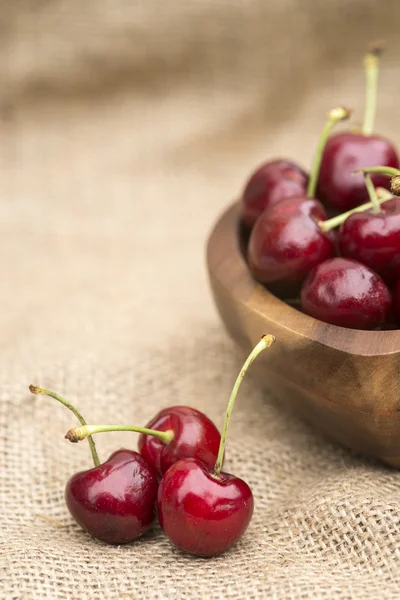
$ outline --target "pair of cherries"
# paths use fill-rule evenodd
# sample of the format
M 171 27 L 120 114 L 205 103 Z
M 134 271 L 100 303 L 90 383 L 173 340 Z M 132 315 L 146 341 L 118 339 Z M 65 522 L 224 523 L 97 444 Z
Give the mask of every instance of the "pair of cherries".
M 331 110 L 318 145 L 310 177 L 299 167 L 293 163 L 281 160 L 268 163 L 256 171 L 245 188 L 242 200 L 242 220 L 251 231 L 248 249 L 249 268 L 256 279 L 284 297 L 292 296 L 301 290 L 301 304 L 304 311 L 313 316 L 327 322 L 347 327 L 371 329 L 381 326 L 387 321 L 392 302 L 390 288 L 400 276 L 400 200 L 392 198 L 388 201 L 386 173 L 372 168 L 370 175 L 365 175 L 369 167 L 380 165 L 391 168 L 398 168 L 399 160 L 395 149 L 389 141 L 372 133 L 376 102 L 379 48 L 374 48 L 366 55 L 367 99 L 363 131 L 330 135 L 336 123 L 349 117 L 349 111 L 341 107 Z M 326 207 L 332 212 L 346 209 L 346 213 L 327 219 Z M 338 236 L 332 230 L 342 224 Z M 382 198 L 377 198 L 376 186 Z
M 223 553 L 233 546 L 244 534 L 252 518 L 254 503 L 253 495 L 246 481 L 222 471 L 228 425 L 236 397 L 247 369 L 259 354 L 275 341 L 272 335 L 264 335 L 250 354 L 236 381 L 229 400 L 221 437 L 213 422 L 199 410 L 186 406 L 173 406 L 160 411 L 145 428 L 121 425 L 88 425 L 76 408 L 55 392 L 35 386 L 30 386 L 31 393 L 51 396 L 71 410 L 82 425 L 68 431 L 65 437 L 73 443 L 88 438 L 95 467 L 73 475 L 65 485 L 65 502 L 72 516 L 83 529 L 99 540 L 112 544 L 122 544 L 134 541 L 150 529 L 157 515 L 162 529 L 176 547 L 183 551 L 199 556 L 210 557 Z M 110 431 L 132 431 L 140 433 L 138 444 L 139 452 L 123 449 L 114 452 L 104 463 L 100 463 L 92 435 Z

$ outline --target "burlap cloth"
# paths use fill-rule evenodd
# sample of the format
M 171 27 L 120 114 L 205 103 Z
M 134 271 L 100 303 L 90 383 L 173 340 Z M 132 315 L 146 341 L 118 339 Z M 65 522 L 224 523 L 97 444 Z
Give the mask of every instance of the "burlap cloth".
M 247 535 L 230 553 L 213 560 L 197 560 L 179 553 L 157 529 L 138 544 L 113 548 L 92 540 L 71 520 L 63 501 L 64 483 L 73 472 L 91 466 L 87 443 L 72 447 L 62 436 L 76 422 L 65 409 L 45 397 L 32 397 L 27 390 L 29 382 L 50 386 L 77 403 L 89 421 L 145 423 L 161 406 L 184 403 L 203 409 L 221 427 L 228 394 L 243 358 L 222 329 L 210 296 L 204 262 L 205 237 L 220 211 L 237 195 L 251 169 L 265 158 L 284 154 L 308 165 L 326 109 L 337 103 L 360 107 L 354 119 L 362 120 L 363 84 L 360 56 L 368 40 L 385 36 L 389 47 L 382 74 L 378 128 L 399 142 L 399 64 L 399 1 L 347 0 L 201 1 L 113 0 L 2 0 L 0 16 L 1 173 L 0 332 L 1 435 L 0 544 L 1 576 L 0 597 L 8 600 L 47 599 L 157 598 L 392 599 L 400 597 L 400 479 L 399 474 L 333 445 L 287 412 L 248 378 L 236 407 L 229 437 L 227 469 L 248 480 L 256 497 L 255 515 Z M 113 449 L 137 444 L 134 434 L 98 435 L 98 450 L 104 460 Z

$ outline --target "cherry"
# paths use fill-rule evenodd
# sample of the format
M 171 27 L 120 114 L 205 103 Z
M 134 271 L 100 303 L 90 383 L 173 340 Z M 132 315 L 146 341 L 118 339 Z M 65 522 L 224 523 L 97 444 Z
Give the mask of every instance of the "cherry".
M 342 225 L 338 237 L 338 245 L 340 253 L 343 257 L 356 259 L 369 267 L 381 276 L 386 282 L 390 284 L 400 277 L 400 198 L 392 198 L 368 212 L 352 214 Z M 371 199 L 376 192 L 369 175 L 365 175 L 370 191 Z
M 156 504 L 158 485 L 158 481 L 156 472 L 139 453 L 131 450 L 122 449 L 113 453 L 104 463 L 91 469 L 77 473 L 70 478 L 66 485 L 65 492 L 65 500 L 68 508 L 75 521 L 86 531 L 96 538 L 110 544 L 121 544 L 133 541 L 146 532 L 152 524 L 156 515 Z
M 365 167 L 381 164 L 393 167 L 399 167 L 399 162 L 395 148 L 384 138 L 373 135 L 367 136 L 349 132 L 334 135 L 328 142 L 324 153 L 317 192 L 321 201 L 332 206 L 341 211 L 350 209 L 367 201 L 367 195 L 362 176 L 352 174 L 355 170 Z M 373 180 L 374 185 L 381 187 L 387 187 L 387 179 L 378 175 L 374 175 Z
M 94 464 L 94 468 L 74 474 L 65 485 L 65 501 L 72 516 L 81 527 L 97 539 L 113 544 L 121 544 L 135 540 L 149 529 L 155 518 L 158 483 L 156 472 L 139 453 L 128 450 L 120 450 L 114 453 L 101 465 L 93 439 L 89 435 L 88 439 Z M 85 428 L 86 422 L 76 408 L 55 392 L 36 386 L 30 386 L 30 391 L 35 394 L 45 395 L 53 398 L 71 410 Z
M 265 210 L 258 219 L 250 235 L 248 250 L 248 261 L 250 270 L 258 281 L 264 284 L 273 284 L 284 292 L 301 283 L 311 269 L 321 262 L 335 255 L 334 240 L 332 234 L 324 232 L 318 224 L 327 218 L 324 207 L 313 196 L 315 192 L 322 152 L 329 135 L 336 123 L 348 117 L 350 112 L 340 107 L 330 111 L 324 128 L 319 141 L 306 195 L 285 199 Z
M 306 192 L 308 181 L 308 175 L 304 170 L 294 163 L 283 159 L 268 162 L 260 166 L 250 177 L 245 187 L 242 197 L 242 207 L 241 218 L 247 227 L 252 228 L 258 218 L 265 209 L 275 204 L 284 198 L 296 196 L 304 196 Z
M 319 226 L 319 222 L 325 220 L 327 216 L 323 206 L 315 199 L 303 197 L 296 197 L 283 200 L 266 211 L 261 215 L 251 233 L 248 250 L 248 260 L 249 268 L 256 280 L 264 284 L 273 284 L 280 287 L 284 291 L 293 287 L 302 282 L 311 269 L 322 261 L 335 255 L 333 235 L 324 233 Z
M 309 275 L 303 284 L 301 292 L 301 305 L 304 312 L 322 321 L 344 327 L 358 329 L 374 329 L 384 324 L 390 312 L 392 300 L 390 291 L 378 274 L 363 264 L 355 260 L 343 258 L 333 258 L 318 265 Z
M 141 454 L 157 471 L 161 475 L 165 473 L 171 465 L 183 458 L 196 458 L 209 467 L 213 466 L 217 457 L 220 441 L 220 434 L 213 422 L 205 415 L 196 409 L 186 406 L 174 406 L 161 410 L 146 426 L 147 428 L 161 431 L 170 430 L 175 434 L 170 443 L 165 444 L 157 437 L 141 434 L 138 441 L 138 447 Z
M 181 550 L 198 556 L 209 557 L 223 553 L 236 543 L 244 534 L 252 518 L 254 506 L 253 494 L 245 481 L 228 473 L 220 473 L 218 479 L 201 461 L 194 459 L 182 459 L 173 465 L 164 476 L 159 486 L 158 503 L 159 522 L 166 535 Z
M 140 453 L 160 476 L 173 464 L 183 458 L 194 458 L 198 459 L 208 466 L 213 466 L 217 457 L 220 441 L 220 435 L 216 427 L 208 417 L 196 409 L 186 406 L 173 406 L 161 410 L 149 423 L 145 428 L 127 425 L 88 425 L 74 428 L 67 432 L 66 437 L 73 442 L 79 441 L 90 435 L 104 432 L 119 431 L 129 431 L 141 433 L 138 443 Z
M 399 159 L 395 147 L 386 139 L 380 136 L 372 134 L 376 108 L 379 57 L 382 50 L 379 46 L 375 46 L 365 55 L 365 62 L 367 83 L 366 88 L 366 104 L 363 128 L 362 133 L 342 132 L 332 136 L 325 146 L 320 169 L 317 194 L 321 201 L 341 211 L 350 209 L 360 204 L 367 202 L 368 198 L 362 175 L 354 175 L 353 171 L 366 167 L 381 165 L 399 168 Z M 378 174 L 374 174 L 373 181 L 375 186 L 388 187 L 386 178 Z
M 221 472 L 228 426 L 236 396 L 247 369 L 260 353 L 274 342 L 274 336 L 268 335 L 263 337 L 248 357 L 235 383 L 228 405 L 217 460 L 213 469 L 196 459 L 191 458 L 180 460 L 170 467 L 161 480 L 158 493 L 158 512 L 160 525 L 173 544 L 183 551 L 203 557 L 210 557 L 223 553 L 233 546 L 244 534 L 250 522 L 253 513 L 254 503 L 250 487 L 241 479 L 230 474 Z

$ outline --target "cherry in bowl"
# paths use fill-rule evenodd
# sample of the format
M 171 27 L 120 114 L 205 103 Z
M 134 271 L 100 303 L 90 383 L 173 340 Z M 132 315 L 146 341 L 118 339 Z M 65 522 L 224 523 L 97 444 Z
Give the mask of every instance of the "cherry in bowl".
M 266 163 L 260 166 L 252 175 L 249 179 L 245 187 L 242 197 L 241 220 L 248 228 L 252 228 L 263 211 L 285 198 L 297 196 L 305 196 L 308 183 L 308 174 L 300 167 L 291 161 L 281 159 L 277 159 Z
M 311 272 L 304 282 L 301 291 L 301 304 L 303 311 L 321 321 L 343 327 L 357 329 L 375 329 L 385 324 L 389 318 L 392 302 L 391 292 L 379 275 L 363 264 L 355 260 L 336 257 L 320 264 Z

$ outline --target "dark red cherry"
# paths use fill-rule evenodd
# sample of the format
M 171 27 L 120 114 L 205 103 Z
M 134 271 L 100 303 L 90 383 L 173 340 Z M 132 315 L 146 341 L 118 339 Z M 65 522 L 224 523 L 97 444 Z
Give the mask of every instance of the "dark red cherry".
M 308 182 L 308 175 L 304 170 L 294 163 L 286 160 L 275 160 L 261 165 L 252 175 L 249 179 L 245 187 L 242 197 L 242 221 L 250 228 L 253 226 L 260 214 L 267 208 L 287 197 L 302 196 L 306 194 Z
M 147 429 L 163 431 L 171 430 L 174 435 L 172 441 L 167 444 L 152 436 L 141 434 L 138 441 L 138 447 L 141 454 L 154 469 L 161 475 L 166 472 L 169 467 L 177 461 L 183 458 L 195 458 L 210 466 L 214 466 L 218 453 L 220 442 L 220 434 L 213 422 L 201 412 L 188 406 L 173 406 L 162 410 L 146 425 Z
M 258 281 L 264 284 L 276 284 L 283 288 L 301 283 L 311 269 L 321 262 L 335 255 L 333 234 L 322 232 L 317 222 L 326 220 L 327 216 L 324 207 L 315 199 L 302 196 L 285 199 L 267 209 L 258 219 L 250 235 L 248 251 L 248 261 L 251 272 Z
M 400 325 L 400 278 L 396 283 L 394 287 L 393 294 L 393 308 L 395 319 L 397 324 Z
M 134 540 L 146 532 L 150 527 L 155 519 L 158 484 L 157 476 L 154 470 L 139 453 L 128 450 L 119 450 L 111 455 L 108 460 L 98 466 L 78 473 L 72 476 L 65 486 L 65 501 L 72 516 L 83 529 L 99 540 L 112 544 L 123 544 Z
M 184 459 L 174 464 L 165 474 L 160 483 L 158 494 L 158 513 L 160 524 L 165 533 L 175 546 L 181 550 L 198 556 L 209 557 L 223 553 L 233 546 L 245 532 L 251 520 L 254 506 L 253 495 L 248 485 L 242 480 L 232 475 L 222 472 L 217 476 L 200 461 L 193 459 Z
M 317 197 L 323 202 L 342 212 L 364 203 L 368 202 L 368 193 L 365 186 L 363 174 L 354 174 L 354 170 L 381 165 L 395 168 L 399 168 L 399 159 L 395 147 L 383 137 L 375 135 L 366 135 L 359 133 L 343 132 L 331 136 L 327 142 L 323 154 L 318 180 Z M 373 174 L 372 181 L 376 187 L 389 188 L 390 180 L 383 175 Z
M 338 243 L 340 254 L 345 257 L 353 258 L 363 263 L 379 274 L 387 283 L 391 284 L 400 277 L 400 198 L 394 198 L 382 204 L 379 213 L 370 211 L 351 215 L 342 225 L 338 237 Z
M 301 292 L 301 304 L 304 312 L 324 322 L 344 327 L 358 329 L 374 329 L 384 324 L 390 313 L 392 300 L 390 291 L 378 274 L 363 264 L 355 260 L 343 258 L 333 258 L 318 265 L 309 275 L 303 284 Z

